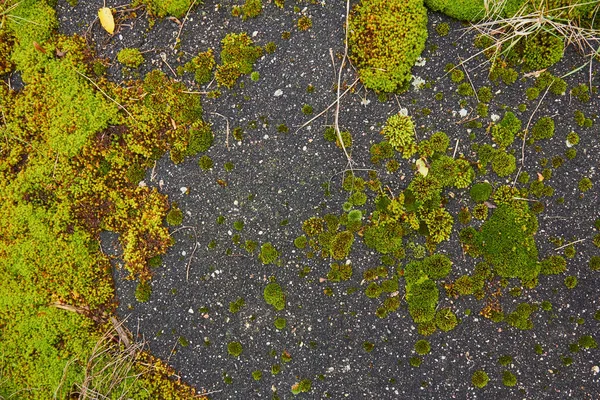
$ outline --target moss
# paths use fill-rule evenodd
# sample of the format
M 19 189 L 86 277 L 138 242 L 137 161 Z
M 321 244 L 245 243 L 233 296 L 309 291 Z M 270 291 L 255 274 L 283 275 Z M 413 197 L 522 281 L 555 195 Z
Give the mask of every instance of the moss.
M 242 19 L 245 20 L 249 18 L 254 18 L 258 16 L 262 11 L 263 6 L 261 0 L 246 0 L 241 8 L 242 15 Z
M 492 264 L 497 274 L 506 278 L 520 278 L 525 281 L 537 277 L 541 266 L 537 263 L 538 251 L 533 236 L 537 230 L 537 219 L 528 212 L 527 206 L 519 202 L 519 208 L 501 204 L 494 211 L 491 216 L 483 225 L 480 232 L 475 234 L 475 242 L 478 249 L 487 261 Z
M 323 232 L 324 226 L 323 228 L 324 220 L 321 218 L 316 217 L 312 217 L 303 222 L 302 228 L 306 235 L 310 237 L 316 236 Z
M 421 0 L 394 0 L 390 2 L 385 0 L 370 0 L 361 2 L 353 8 L 349 21 L 348 36 L 351 61 L 357 66 L 360 79 L 365 86 L 379 92 L 396 92 L 406 90 L 411 79 L 411 68 L 424 49 L 427 36 L 427 12 Z
M 366 341 L 363 343 L 363 347 L 364 351 L 369 352 L 371 352 L 375 347 L 375 345 L 373 343 Z
M 573 148 L 570 148 L 565 151 L 565 157 L 570 160 L 574 159 L 575 158 L 577 154 L 577 150 Z
M 492 170 L 500 177 L 505 177 L 513 173 L 516 169 L 516 159 L 513 155 L 503 152 L 499 152 L 492 158 Z
M 207 51 L 199 53 L 184 65 L 184 70 L 193 73 L 196 84 L 201 85 L 208 83 L 212 80 L 213 71 L 216 65 L 213 49 L 208 49 Z
M 600 271 L 600 256 L 591 256 L 590 260 L 589 261 L 589 268 L 593 271 Z
M 493 189 L 491 185 L 485 181 L 481 183 L 477 183 L 472 186 L 469 193 L 473 201 L 478 202 L 482 202 L 487 201 L 490 197 L 492 193 Z
M 428 341 L 426 340 L 420 340 L 415 343 L 414 348 L 415 348 L 415 352 L 420 355 L 425 355 L 429 353 L 431 349 L 431 347 Z
M 564 279 L 564 283 L 565 285 L 568 289 L 572 289 L 576 287 L 578 283 L 578 280 L 576 276 L 568 276 Z
M 531 87 L 526 90 L 526 95 L 527 99 L 531 101 L 536 99 L 539 97 L 540 93 L 540 89 L 539 89 L 536 87 Z
M 553 119 L 550 117 L 542 117 L 535 123 L 531 129 L 531 134 L 533 139 L 536 140 L 548 139 L 554 136 L 555 125 Z
M 580 84 L 572 89 L 571 91 L 571 95 L 575 97 L 580 101 L 586 103 L 590 101 L 590 96 L 589 89 L 588 85 L 584 84 Z
M 578 184 L 578 189 L 583 193 L 584 193 L 590 190 L 593 186 L 592 181 L 587 177 L 585 177 L 581 179 Z
M 291 392 L 295 395 L 297 395 L 301 393 L 306 393 L 311 391 L 312 383 L 312 381 L 308 379 L 304 379 L 299 382 L 295 383 L 291 388 Z
M 522 124 L 520 120 L 511 112 L 507 112 L 499 123 L 492 126 L 491 133 L 493 140 L 499 145 L 500 149 L 505 149 L 513 143 L 515 136 L 521 129 Z
M 352 266 L 350 263 L 346 263 L 342 264 L 332 263 L 330 267 L 330 270 L 327 275 L 327 279 L 332 282 L 347 281 L 352 277 L 353 270 L 352 272 Z
M 586 349 L 594 349 L 598 348 L 598 345 L 596 341 L 593 337 L 588 335 L 583 335 L 585 336 L 581 336 L 578 340 L 578 344 L 581 348 Z
M 449 239 L 452 229 L 454 221 L 450 213 L 444 209 L 439 208 L 429 212 L 424 216 L 423 220 L 425 223 L 429 232 L 429 239 L 436 244 Z
M 409 363 L 412 367 L 417 368 L 422 364 L 422 359 L 419 357 L 415 356 L 410 358 Z
M 401 153 L 403 158 L 410 158 L 417 150 L 417 146 L 415 141 L 414 124 L 411 117 L 397 114 L 388 118 L 384 127 L 381 132 L 386 138 L 388 143 L 397 151 Z
M 207 171 L 213 168 L 214 164 L 212 159 L 208 156 L 207 155 L 203 155 L 203 156 L 199 158 L 198 163 L 199 166 L 202 170 Z
M 475 219 L 482 220 L 482 221 L 486 220 L 488 216 L 489 210 L 488 206 L 485 204 L 481 203 L 476 205 L 473 209 L 472 214 Z
M 300 249 L 304 249 L 306 246 L 308 242 L 308 241 L 306 237 L 307 236 L 301 235 L 294 240 L 294 244 L 296 248 Z
M 245 305 L 245 300 L 241 297 L 236 300 L 232 302 L 229 303 L 229 311 L 234 314 L 240 311 Z
M 309 16 L 303 15 L 298 19 L 297 24 L 297 28 L 301 31 L 305 31 L 309 30 L 312 26 L 312 20 Z
M 567 86 L 566 82 L 562 79 L 554 76 L 546 71 L 541 73 L 538 77 L 535 82 L 535 87 L 540 91 L 546 90 L 549 86 L 550 87 L 549 91 L 556 95 L 562 95 L 566 92 Z
M 489 107 L 487 104 L 483 103 L 478 103 L 476 110 L 478 116 L 484 118 L 488 117 L 489 113 Z
M 282 317 L 275 318 L 274 325 L 276 329 L 281 330 L 285 329 L 286 325 L 287 325 L 287 321 L 286 319 Z
M 442 308 L 436 312 L 435 319 L 435 323 L 437 327 L 443 332 L 447 332 L 454 329 L 458 325 L 458 320 L 454 312 L 452 312 L 450 308 Z
M 481 87 L 480 87 L 477 93 L 478 95 L 479 101 L 486 104 L 490 103 L 493 97 L 493 93 L 490 87 L 488 86 L 483 86 Z
M 309 115 L 313 113 L 313 108 L 312 106 L 308 104 L 304 104 L 302 108 L 302 113 L 306 115 Z
M 489 381 L 489 377 L 487 373 L 482 370 L 478 370 L 474 372 L 472 376 L 471 381 L 474 386 L 478 388 L 483 388 L 487 385 Z
M 526 303 L 519 303 L 515 310 L 506 316 L 506 322 L 510 325 L 518 329 L 523 330 L 528 330 L 533 328 L 533 324 L 530 318 L 531 314 L 533 313 L 534 309 L 530 304 Z
M 152 292 L 152 288 L 148 282 L 140 282 L 137 286 L 135 292 L 135 297 L 137 301 L 143 303 L 143 302 L 147 302 L 150 298 Z
M 259 381 L 263 378 L 262 377 L 263 374 L 261 370 L 256 370 L 252 372 L 252 377 L 255 381 Z
M 331 245 L 331 255 L 333 259 L 338 260 L 343 259 L 347 257 L 354 241 L 354 236 L 352 232 L 348 231 L 343 231 L 334 235 Z
M 465 76 L 464 72 L 459 69 L 455 69 L 450 73 L 450 77 L 453 83 L 459 83 L 463 81 Z
M 535 33 L 523 37 L 519 37 L 510 43 L 506 43 L 506 47 L 511 46 L 511 48 L 507 53 L 507 58 L 512 62 L 517 62 L 522 63 L 524 71 L 529 71 L 545 69 L 558 62 L 562 58 L 564 50 L 564 44 L 562 38 L 552 32 L 541 29 Z
M 266 265 L 270 264 L 275 262 L 279 256 L 279 253 L 273 245 L 269 242 L 262 245 L 258 256 L 261 262 Z
M 457 89 L 457 92 L 459 95 L 468 97 L 470 96 L 474 96 L 475 94 L 471 85 L 470 84 L 465 82 L 460 84 Z
M 279 311 L 285 309 L 285 296 L 283 291 L 280 285 L 275 282 L 270 282 L 265 288 L 263 294 L 264 299 L 267 304 L 272 305 L 275 309 Z
M 507 366 L 513 363 L 513 358 L 509 355 L 502 355 L 504 356 L 500 356 L 498 359 L 499 364 L 503 366 Z
M 439 36 L 446 36 L 449 34 L 450 28 L 449 24 L 444 22 L 443 23 L 439 23 L 435 25 L 435 29 Z
M 167 215 L 166 218 L 166 222 L 171 226 L 178 226 L 182 224 L 183 220 L 183 212 L 179 209 L 177 204 L 173 203 L 170 210 Z
M 517 383 L 517 379 L 515 375 L 511 372 L 507 370 L 504 370 L 502 374 L 502 381 L 504 385 L 504 386 L 511 387 L 516 386 Z
M 279 364 L 275 364 L 271 366 L 271 371 L 272 375 L 278 375 L 281 371 L 281 365 Z
M 262 56 L 262 47 L 254 46 L 252 39 L 245 33 L 228 33 L 222 41 L 222 45 L 221 58 L 222 64 L 217 67 L 217 71 L 215 77 L 218 84 L 230 88 L 236 83 L 238 78 L 244 74 L 250 74 L 256 60 Z
M 141 53 L 137 48 L 125 48 L 119 51 L 117 55 L 117 59 L 119 62 L 127 67 L 134 68 L 138 68 L 144 61 L 143 55 Z
M 191 0 L 166 0 L 168 1 L 160 0 L 137 0 L 132 4 L 137 5 L 142 4 L 146 4 L 147 8 L 151 15 L 161 18 L 170 15 L 179 18 L 183 17 L 190 7 L 194 2 Z
M 377 298 L 381 295 L 383 291 L 381 287 L 381 286 L 374 282 L 372 282 L 366 287 L 365 291 L 365 295 L 370 298 Z
M 540 273 L 546 275 L 558 274 L 562 273 L 566 271 L 566 260 L 562 257 L 557 255 L 553 255 L 541 261 L 540 266 Z
M 243 350 L 243 345 L 239 342 L 232 342 L 228 343 L 227 348 L 228 354 L 234 357 L 239 357 L 241 354 Z

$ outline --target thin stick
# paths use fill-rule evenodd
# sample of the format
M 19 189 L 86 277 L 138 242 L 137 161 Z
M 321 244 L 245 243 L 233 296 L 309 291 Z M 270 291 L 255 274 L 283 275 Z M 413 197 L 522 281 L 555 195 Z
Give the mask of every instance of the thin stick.
M 175 39 L 175 43 L 174 44 L 172 47 L 174 49 L 178 42 L 184 25 L 187 19 L 192 8 L 195 4 L 197 0 L 194 0 L 188 9 L 187 13 L 186 14 L 182 23 L 181 23 L 179 31 Z
M 587 238 L 583 238 L 566 244 L 562 246 L 558 247 L 554 249 L 556 251 L 574 244 L 587 240 Z
M 466 67 L 466 63 L 463 63 L 461 57 L 459 57 L 460 63 L 469 81 L 474 93 L 478 103 L 480 101 L 478 97 L 477 91 L 471 79 L 467 69 Z
M 322 111 L 314 117 L 309 120 L 302 125 L 295 131 L 294 130 L 294 134 L 296 133 L 308 125 L 321 116 L 334 106 L 345 94 L 352 89 L 357 82 L 358 82 L 359 78 L 356 78 L 356 79 L 340 96 L 327 107 Z
M 189 272 L 192 261 L 196 251 L 198 247 L 198 239 L 196 227 L 192 226 L 182 226 L 172 232 L 171 231 L 171 235 L 176 233 L 184 229 L 189 229 L 193 230 L 195 242 L 194 247 L 188 261 L 186 265 L 186 282 L 190 281 L 189 280 Z
M 453 155 L 453 158 L 455 158 L 458 148 L 459 142 L 459 138 L 457 138 L 455 147 Z
M 218 115 L 219 116 L 226 120 L 226 146 L 228 150 L 230 149 L 229 146 L 229 123 L 227 118 L 223 115 L 219 113 L 215 112 L 210 112 L 210 114 Z
M 348 32 L 349 20 L 350 4 L 350 0 L 347 0 L 346 5 L 345 35 L 344 44 L 344 53 L 340 67 L 338 75 L 337 94 L 336 109 L 335 114 L 335 128 L 338 139 L 346 157 L 351 166 L 352 160 L 347 150 L 340 132 L 339 125 L 340 94 L 341 84 L 341 79 L 347 56 L 348 52 Z
M 113 102 L 127 113 L 131 118 L 135 120 L 133 116 L 124 106 L 119 103 L 105 92 L 91 79 L 77 70 L 75 69 L 76 72 L 83 77 L 93 84 L 103 95 Z

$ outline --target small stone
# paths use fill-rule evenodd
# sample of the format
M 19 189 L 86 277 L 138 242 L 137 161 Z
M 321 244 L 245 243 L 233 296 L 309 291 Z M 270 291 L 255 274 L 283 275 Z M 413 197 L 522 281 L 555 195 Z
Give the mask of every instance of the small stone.
M 188 311 L 190 314 L 194 314 L 194 312 L 192 308 L 191 307 Z
M 274 94 L 275 97 L 278 97 L 282 95 L 283 93 L 284 92 L 280 89 L 277 89 Z

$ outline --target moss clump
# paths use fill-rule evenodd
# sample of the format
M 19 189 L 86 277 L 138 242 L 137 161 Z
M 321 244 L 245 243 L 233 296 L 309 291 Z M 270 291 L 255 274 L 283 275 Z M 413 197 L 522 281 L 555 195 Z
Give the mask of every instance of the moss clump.
M 353 272 L 351 264 L 347 263 L 340 264 L 332 263 L 330 267 L 330 270 L 327 275 L 327 279 L 332 282 L 336 282 L 349 280 L 351 277 Z
M 499 151 L 495 155 L 492 160 L 492 170 L 500 177 L 504 177 L 509 175 L 513 173 L 516 169 L 516 158 L 511 154 Z
M 258 46 L 254 46 L 251 38 L 245 33 L 228 33 L 222 41 L 221 60 L 222 64 L 218 66 L 215 76 L 217 82 L 220 86 L 224 86 L 230 88 L 235 84 L 240 76 L 251 73 L 253 66 L 257 59 L 262 56 L 262 48 Z
M 281 330 L 285 329 L 286 325 L 287 325 L 287 321 L 286 319 L 282 317 L 275 318 L 274 325 L 276 329 Z
M 500 149 L 505 149 L 513 143 L 515 136 L 520 130 L 522 125 L 521 121 L 511 112 L 507 112 L 499 123 L 492 126 L 491 133 L 493 140 L 499 145 Z
M 474 386 L 478 388 L 483 388 L 487 385 L 489 381 L 489 377 L 487 373 L 482 370 L 478 370 L 473 373 L 471 381 Z
M 530 213 L 526 204 L 514 202 L 514 206 L 502 204 L 495 209 L 491 216 L 483 225 L 480 232 L 476 232 L 474 240 L 477 249 L 494 268 L 497 274 L 505 278 L 519 278 L 526 281 L 536 278 L 540 270 L 537 247 L 533 236 L 537 230 L 537 218 Z
M 540 92 L 545 90 L 550 86 L 549 91 L 555 95 L 562 95 L 566 93 L 567 87 L 567 83 L 563 79 L 554 76 L 550 73 L 546 71 L 546 72 L 541 73 L 535 82 L 535 86 Z
M 553 255 L 545 259 L 540 262 L 540 273 L 546 275 L 551 275 L 558 274 L 562 273 L 566 271 L 566 261 L 563 256 Z
M 446 36 L 448 35 L 450 31 L 450 27 L 448 23 L 443 22 L 443 23 L 436 24 L 435 29 L 439 36 Z
M 590 178 L 586 177 L 585 177 L 581 179 L 578 184 L 578 189 L 583 193 L 584 193 L 590 190 L 593 186 L 593 184 Z
M 594 349 L 598 348 L 598 345 L 596 341 L 593 337 L 588 335 L 585 335 L 580 337 L 577 344 L 582 348 L 587 349 Z
M 410 358 L 409 363 L 412 367 L 417 368 L 422 364 L 422 359 L 419 357 L 415 356 Z
M 539 30 L 538 32 L 524 37 L 518 37 L 514 41 L 505 44 L 506 47 L 511 46 L 511 49 L 507 52 L 506 56 L 509 61 L 516 63 L 522 63 L 525 71 L 539 70 L 544 69 L 560 61 L 563 56 L 564 48 L 563 40 L 558 36 L 552 32 L 544 30 Z
M 275 309 L 279 311 L 285 309 L 285 296 L 283 291 L 280 285 L 275 282 L 270 282 L 265 288 L 263 294 L 264 300 L 268 303 L 266 304 L 272 305 Z
M 245 300 L 241 297 L 236 300 L 232 302 L 229 303 L 229 311 L 234 314 L 240 311 L 245 305 Z
M 242 5 L 241 9 L 242 15 L 242 19 L 245 20 L 249 18 L 254 18 L 258 16 L 262 11 L 263 6 L 261 0 L 246 0 L 244 4 Z
M 503 355 L 498 358 L 498 362 L 503 366 L 507 366 L 513 363 L 513 358 L 509 355 Z
M 554 136 L 555 126 L 553 119 L 547 116 L 541 118 L 535 123 L 531 129 L 531 134 L 533 139 L 536 140 L 548 139 Z
M 410 158 L 413 154 L 417 152 L 417 145 L 415 139 L 414 124 L 412 118 L 405 115 L 397 114 L 388 118 L 384 127 L 381 132 L 386 138 L 388 143 L 397 151 L 401 153 L 403 158 Z
M 199 166 L 202 170 L 207 171 L 213 168 L 214 164 L 213 160 L 208 156 L 204 155 L 199 159 L 198 164 Z
M 515 310 L 506 316 L 506 322 L 510 325 L 518 329 L 523 330 L 529 330 L 533 328 L 533 323 L 530 318 L 532 313 L 534 312 L 534 307 L 527 303 L 521 303 L 517 305 Z
M 144 61 L 143 56 L 139 50 L 135 48 L 124 48 L 117 53 L 117 58 L 119 62 L 127 67 L 134 68 L 138 68 Z
M 469 193 L 473 201 L 478 202 L 483 202 L 488 200 L 492 193 L 493 190 L 492 185 L 486 182 L 477 183 L 472 186 Z
M 294 240 L 294 244 L 296 248 L 300 249 L 304 249 L 306 246 L 308 242 L 308 241 L 306 237 L 307 236 L 301 235 Z
M 182 224 L 183 220 L 183 214 L 182 210 L 180 210 L 177 204 L 173 203 L 171 208 L 166 217 L 166 222 L 171 226 L 178 226 Z
M 241 354 L 243 350 L 243 345 L 239 342 L 232 342 L 228 343 L 227 348 L 228 354 L 234 357 L 239 357 Z
M 572 289 L 576 287 L 578 283 L 578 280 L 576 276 L 568 276 L 564 279 L 564 283 L 565 285 L 568 289 Z
M 425 355 L 429 353 L 431 349 L 430 344 L 427 340 L 420 340 L 415 343 L 414 348 L 415 348 L 415 352 L 420 355 Z
M 150 298 L 152 291 L 152 289 L 149 283 L 150 282 L 140 282 L 137 286 L 135 292 L 135 297 L 137 301 L 143 303 L 143 302 L 147 302 Z
M 331 257 L 336 260 L 341 260 L 347 257 L 354 241 L 354 236 L 352 232 L 348 231 L 343 231 L 334 235 L 331 245 Z
M 259 381 L 263 378 L 262 377 L 263 374 L 261 370 L 256 370 L 252 372 L 252 376 L 255 381 Z
M 571 90 L 571 94 L 575 97 L 580 101 L 586 103 L 590 101 L 590 96 L 589 89 L 588 85 L 584 84 L 580 84 Z
M 504 370 L 502 374 L 502 381 L 504 385 L 508 387 L 512 387 L 516 385 L 517 383 L 517 379 L 515 375 L 511 372 L 507 370 Z
M 411 68 L 424 49 L 427 36 L 427 12 L 421 0 L 363 0 L 353 8 L 350 18 L 348 30 L 349 35 L 348 39 L 351 59 L 358 68 L 361 82 L 367 87 L 379 92 L 395 92 L 407 90 L 411 77 Z
M 589 261 L 589 268 L 593 271 L 600 271 L 600 256 L 592 256 Z
M 575 132 L 570 132 L 567 136 L 567 146 L 570 147 L 574 146 L 578 144 L 580 139 L 578 134 Z
M 216 65 L 213 49 L 208 49 L 207 51 L 198 53 L 198 55 L 194 57 L 184 65 L 184 70 L 193 73 L 196 84 L 201 85 L 205 84 L 211 81 L 213 71 Z
M 193 0 L 135 0 L 132 5 L 146 4 L 149 11 L 151 15 L 161 18 L 170 15 L 179 18 L 183 17 L 193 3 Z
M 273 245 L 269 242 L 262 245 L 258 256 L 261 262 L 266 265 L 270 264 L 275 262 L 279 256 L 279 253 Z
M 301 31 L 305 31 L 309 30 L 312 26 L 312 20 L 309 16 L 305 15 L 303 15 L 298 19 L 297 24 L 297 28 Z
M 291 388 L 291 392 L 295 395 L 297 395 L 301 393 L 306 393 L 311 391 L 312 385 L 312 381 L 309 379 L 304 379 L 299 382 L 295 383 Z
M 452 312 L 450 308 L 442 308 L 436 312 L 435 321 L 435 325 L 442 331 L 446 332 L 451 330 L 455 328 L 458 324 L 458 320 L 454 312 Z
M 485 14 L 484 1 L 482 0 L 425 0 L 425 5 L 433 11 L 439 11 L 447 15 L 460 20 L 468 21 L 472 21 L 483 18 Z

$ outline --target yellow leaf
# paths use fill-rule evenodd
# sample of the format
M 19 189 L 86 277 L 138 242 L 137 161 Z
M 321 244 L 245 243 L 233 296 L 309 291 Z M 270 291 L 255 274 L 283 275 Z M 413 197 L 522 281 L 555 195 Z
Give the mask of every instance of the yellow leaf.
M 423 158 L 421 158 L 416 161 L 416 163 L 417 169 L 420 174 L 424 176 L 427 176 L 429 169 L 426 162 Z
M 541 173 L 537 172 L 538 177 L 538 181 L 540 181 L 540 182 L 544 180 L 544 177 Z
M 104 7 L 99 9 L 98 14 L 100 22 L 102 26 L 106 31 L 112 35 L 114 33 L 115 25 L 113 16 L 111 11 L 109 7 Z

